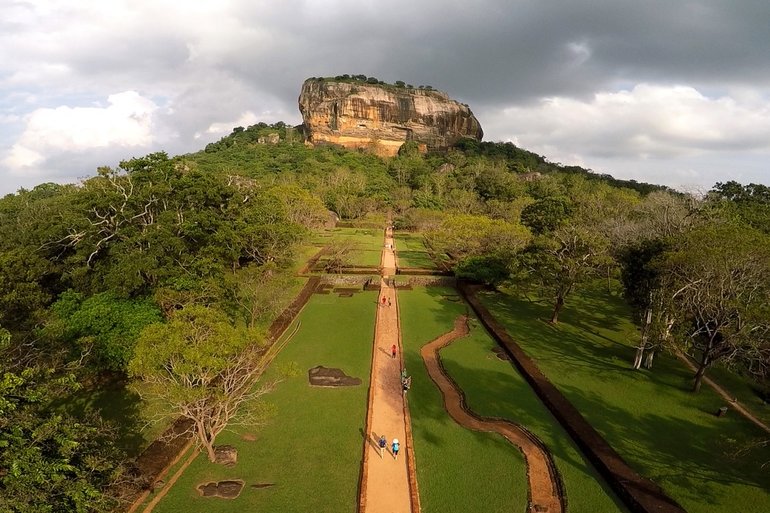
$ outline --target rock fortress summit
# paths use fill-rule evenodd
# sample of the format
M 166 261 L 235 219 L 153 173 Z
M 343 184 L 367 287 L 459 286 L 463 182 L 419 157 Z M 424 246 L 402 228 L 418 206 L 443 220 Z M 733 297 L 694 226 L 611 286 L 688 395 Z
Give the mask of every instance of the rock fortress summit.
M 427 87 L 414 88 L 399 82 L 395 85 L 385 84 L 374 79 L 338 78 L 310 78 L 303 83 L 299 99 L 299 108 L 303 118 L 303 128 L 307 141 L 313 144 L 331 143 L 350 148 L 366 148 L 382 156 L 394 156 L 405 141 L 416 141 L 422 151 L 443 149 L 449 147 L 462 138 L 471 138 L 481 141 L 483 134 L 482 128 L 468 106 L 451 99 L 446 93 Z

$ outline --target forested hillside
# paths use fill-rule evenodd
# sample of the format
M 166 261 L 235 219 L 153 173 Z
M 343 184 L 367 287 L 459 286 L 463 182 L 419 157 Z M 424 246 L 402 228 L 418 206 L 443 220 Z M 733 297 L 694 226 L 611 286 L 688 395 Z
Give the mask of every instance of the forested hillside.
M 124 464 L 142 447 L 127 447 L 124 432 L 101 420 L 99 408 L 67 408 L 71 396 L 112 383 L 123 387 L 150 372 L 143 363 L 152 344 L 182 335 L 179 320 L 220 333 L 219 345 L 201 345 L 201 350 L 234 355 L 263 342 L 265 328 L 284 304 L 298 250 L 333 217 L 358 223 L 391 211 L 397 228 L 419 230 L 432 250 L 459 276 L 498 286 L 529 288 L 553 300 L 552 323 L 569 304 L 570 293 L 591 279 L 621 280 L 642 332 L 636 368 L 665 348 L 692 351 L 701 361 L 694 389 L 714 362 L 726 362 L 763 383 L 769 358 L 770 190 L 762 185 L 718 184 L 706 198 L 694 198 L 654 185 L 614 179 L 578 168 L 558 165 L 512 144 L 465 141 L 446 153 L 422 155 L 408 142 L 392 160 L 332 147 L 306 147 L 295 129 L 282 123 L 241 128 L 197 153 L 172 158 L 162 152 L 128 160 L 76 185 L 43 184 L 0 199 L 0 314 L 2 365 L 0 392 L 0 509 L 4 511 L 107 511 L 116 504 L 114 483 L 128 480 Z

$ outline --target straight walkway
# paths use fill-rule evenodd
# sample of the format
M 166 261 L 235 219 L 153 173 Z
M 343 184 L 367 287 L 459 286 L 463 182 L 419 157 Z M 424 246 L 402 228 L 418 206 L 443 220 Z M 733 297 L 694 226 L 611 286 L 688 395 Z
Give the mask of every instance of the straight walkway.
M 385 238 L 385 248 L 382 254 L 382 268 L 381 291 L 378 298 L 371 381 L 369 421 L 367 427 L 367 445 L 364 457 L 364 469 L 361 489 L 360 508 L 361 513 L 418 513 L 412 511 L 407 456 L 411 449 L 411 440 L 407 440 L 405 421 L 404 399 L 400 381 L 401 363 L 398 310 L 395 290 L 387 278 L 395 275 L 395 262 L 392 233 L 388 228 Z M 376 442 L 383 434 L 389 443 L 383 457 Z M 401 449 L 397 459 L 391 453 L 391 443 L 395 437 L 399 440 Z M 392 358 L 391 349 L 396 345 L 396 357 Z

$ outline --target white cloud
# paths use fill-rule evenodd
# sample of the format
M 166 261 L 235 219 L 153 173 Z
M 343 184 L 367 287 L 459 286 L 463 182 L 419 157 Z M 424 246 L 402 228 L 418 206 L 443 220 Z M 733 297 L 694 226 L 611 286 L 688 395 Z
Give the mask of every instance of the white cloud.
M 153 143 L 153 116 L 158 107 L 154 102 L 133 91 L 126 91 L 108 96 L 107 107 L 74 107 L 62 106 L 55 108 L 43 108 L 35 110 L 27 117 L 26 126 L 22 134 L 3 160 L 3 164 L 13 172 L 22 174 L 31 171 L 45 161 L 48 156 L 87 151 L 97 148 L 108 148 L 147 147 Z
M 222 122 L 216 122 L 211 124 L 205 131 L 206 134 L 219 135 L 221 136 L 229 134 L 234 127 L 247 127 L 256 124 L 260 119 L 251 111 L 245 111 L 236 121 Z M 201 137 L 202 133 L 196 133 L 194 137 L 197 139 Z
M 20 170 L 26 168 L 31 168 L 43 162 L 46 159 L 41 154 L 22 145 L 17 144 L 12 147 L 7 156 L 3 161 L 3 163 L 13 170 Z
M 562 97 L 547 98 L 533 106 L 507 108 L 491 119 L 491 131 L 504 134 L 504 139 L 515 140 L 525 148 L 557 158 L 563 155 L 605 157 L 620 156 L 643 159 L 656 157 L 667 158 L 721 151 L 761 151 L 770 149 L 770 103 L 767 99 L 759 105 L 755 96 L 748 103 L 726 96 L 711 99 L 690 86 L 671 86 L 640 84 L 629 90 L 597 93 L 588 101 Z

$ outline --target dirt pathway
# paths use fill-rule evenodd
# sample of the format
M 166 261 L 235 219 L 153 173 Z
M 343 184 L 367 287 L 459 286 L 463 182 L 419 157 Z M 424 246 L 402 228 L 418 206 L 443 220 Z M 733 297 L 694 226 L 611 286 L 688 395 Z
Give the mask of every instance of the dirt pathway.
M 529 493 L 527 512 L 550 513 L 565 512 L 566 508 L 562 490 L 561 481 L 552 458 L 541 442 L 531 433 L 520 426 L 511 422 L 498 419 L 485 419 L 477 416 L 468 409 L 463 395 L 442 366 L 439 354 L 440 349 L 448 345 L 453 341 L 468 334 L 467 317 L 463 316 L 455 321 L 454 330 L 421 347 L 421 355 L 431 378 L 440 389 L 444 398 L 445 407 L 451 417 L 459 424 L 471 430 L 499 433 L 518 448 L 524 456 L 527 467 Z
M 402 365 L 400 342 L 397 298 L 394 287 L 389 284 L 388 277 L 395 275 L 395 264 L 392 233 L 387 230 L 382 257 L 382 270 L 381 291 L 378 298 L 367 427 L 362 477 L 359 501 L 361 513 L 413 513 L 412 504 L 416 497 L 415 483 L 410 484 L 408 459 L 411 454 L 411 441 L 407 434 L 405 409 L 400 379 Z M 395 437 L 399 440 L 401 448 L 397 460 L 391 453 L 391 443 Z M 389 441 L 382 457 L 377 441 L 382 434 Z M 396 358 L 392 358 L 391 349 L 394 344 L 397 348 Z
M 730 394 L 723 388 L 707 376 L 703 376 L 703 382 L 710 386 L 713 389 L 724 399 L 729 402 L 729 406 L 766 432 L 770 433 L 770 427 L 752 414 L 748 409 L 744 407 L 736 400 L 734 396 Z M 690 369 L 694 372 L 698 371 L 696 365 L 691 361 L 689 357 L 681 353 L 677 353 L 678 358 Z

